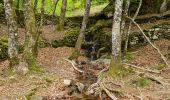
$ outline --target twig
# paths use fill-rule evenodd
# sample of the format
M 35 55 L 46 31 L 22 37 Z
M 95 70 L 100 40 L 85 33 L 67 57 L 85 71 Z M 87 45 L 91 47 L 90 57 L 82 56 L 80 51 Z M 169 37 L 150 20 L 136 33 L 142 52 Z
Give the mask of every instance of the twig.
M 83 73 L 85 72 L 81 70 L 76 67 L 72 61 L 65 58 L 62 59 L 65 60 L 71 63 L 73 68 L 77 71 L 81 73 Z
M 153 70 L 147 69 L 142 68 L 135 65 L 130 64 L 126 63 L 123 63 L 126 65 L 130 67 L 131 67 L 145 71 L 153 73 L 160 74 L 161 72 L 157 70 Z
M 148 42 L 153 48 L 157 50 L 157 51 L 160 55 L 163 60 L 167 66 L 168 67 L 170 67 L 167 61 L 166 60 L 166 59 L 162 53 L 161 53 L 160 49 L 155 46 L 150 40 L 149 37 L 147 37 L 139 25 L 140 24 L 137 24 L 131 17 L 125 16 L 132 21 L 139 29 Z

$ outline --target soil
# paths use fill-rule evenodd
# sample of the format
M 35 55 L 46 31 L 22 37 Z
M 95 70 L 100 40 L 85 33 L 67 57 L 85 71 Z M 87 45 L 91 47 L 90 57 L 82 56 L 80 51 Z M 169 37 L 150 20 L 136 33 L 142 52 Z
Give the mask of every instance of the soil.
M 9 73 L 8 75 L 4 74 L 4 70 L 7 68 L 9 63 L 8 60 L 0 62 L 0 74 L 1 72 L 0 79 L 0 99 L 4 100 L 12 100 L 17 98 L 20 100 L 24 100 L 27 98 L 35 100 L 45 99 L 46 100 L 76 100 L 75 98 L 79 97 L 79 100 L 91 100 L 86 98 L 82 95 L 79 96 L 78 94 L 75 96 L 68 95 L 70 88 L 64 85 L 63 81 L 66 79 L 72 80 L 77 82 L 77 81 L 82 83 L 87 87 L 96 82 L 97 80 L 97 73 L 110 64 L 106 64 L 106 60 L 89 61 L 87 57 L 84 56 L 80 57 L 81 61 L 85 61 L 85 65 L 84 63 L 76 66 L 85 72 L 85 74 L 81 74 L 74 70 L 71 64 L 62 58 L 68 58 L 71 54 L 75 48 L 67 47 L 60 47 L 56 48 L 48 47 L 45 48 L 39 48 L 37 60 L 39 66 L 46 72 L 42 73 L 29 73 L 24 76 Z M 154 74 L 157 78 L 161 77 L 161 81 L 167 84 L 163 85 L 159 84 L 155 81 L 151 81 L 150 85 L 143 87 L 139 87 L 134 85 L 133 81 L 135 81 L 140 77 L 135 74 L 131 74 L 121 78 L 122 79 L 114 79 L 114 83 L 115 82 L 119 84 L 123 84 L 124 88 L 123 89 L 127 94 L 132 95 L 134 100 L 138 100 L 140 97 L 144 100 L 165 100 L 170 99 L 170 77 L 169 79 L 170 73 L 170 69 L 165 69 L 159 74 Z M 164 63 L 157 52 L 153 47 L 148 44 L 147 45 L 140 47 L 136 49 L 132 52 L 133 56 L 132 60 L 131 58 L 126 62 L 140 67 L 149 69 L 153 69 L 157 66 Z M 55 39 L 59 39 L 64 36 L 64 32 L 54 32 L 54 26 L 49 25 L 44 27 L 44 31 L 42 35 L 43 39 L 44 38 L 49 42 Z M 165 39 L 161 39 L 153 42 L 161 51 L 166 57 L 168 57 L 170 41 Z M 19 27 L 19 41 L 22 45 L 24 42 L 24 34 L 25 30 Z M 0 25 L 1 33 L 0 31 L 0 36 L 5 37 L 7 36 L 7 29 L 5 25 Z M 104 100 L 109 100 L 107 94 L 102 94 Z M 128 100 L 128 98 L 123 98 L 119 94 L 120 100 Z M 89 97 L 93 100 L 98 100 L 98 98 Z M 115 88 L 112 84 L 109 88 Z M 170 61 L 168 58 L 168 64 Z

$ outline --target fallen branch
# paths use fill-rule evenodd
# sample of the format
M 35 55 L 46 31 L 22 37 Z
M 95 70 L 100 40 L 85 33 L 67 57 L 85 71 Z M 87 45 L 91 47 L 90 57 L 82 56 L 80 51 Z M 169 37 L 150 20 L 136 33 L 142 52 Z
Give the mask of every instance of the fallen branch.
M 142 68 L 135 65 L 130 64 L 126 63 L 123 63 L 126 65 L 130 67 L 131 67 L 145 71 L 153 73 L 160 74 L 161 72 L 157 70 L 153 70 L 147 69 Z
M 139 29 L 148 42 L 153 48 L 157 50 L 157 51 L 160 55 L 164 62 L 167 66 L 168 67 L 170 67 L 167 61 L 166 60 L 166 59 L 162 53 L 161 53 L 160 49 L 155 46 L 150 40 L 149 37 L 147 37 L 141 28 L 134 20 L 135 19 L 129 18 L 131 17 L 125 16 L 132 21 Z
M 103 82 L 101 82 L 100 85 L 101 87 L 111 99 L 116 100 L 118 100 L 118 98 L 111 92 L 103 85 Z
M 85 72 L 77 68 L 73 62 L 72 61 L 65 58 L 62 59 L 65 60 L 72 64 L 72 66 L 74 69 L 75 70 L 81 73 L 83 73 Z

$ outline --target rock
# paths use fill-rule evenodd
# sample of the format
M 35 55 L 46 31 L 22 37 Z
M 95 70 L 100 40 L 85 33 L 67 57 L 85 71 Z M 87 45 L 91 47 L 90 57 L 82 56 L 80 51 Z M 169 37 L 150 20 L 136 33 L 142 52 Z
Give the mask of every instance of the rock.
M 69 86 L 70 86 L 72 81 L 68 79 L 64 79 L 64 85 Z
M 83 92 L 83 91 L 85 87 L 85 85 L 79 82 L 77 82 L 76 85 L 77 86 L 79 91 L 82 92 Z
M 28 64 L 24 62 L 20 62 L 18 67 L 15 67 L 17 72 L 20 74 L 24 75 L 28 73 L 29 69 L 28 68 Z

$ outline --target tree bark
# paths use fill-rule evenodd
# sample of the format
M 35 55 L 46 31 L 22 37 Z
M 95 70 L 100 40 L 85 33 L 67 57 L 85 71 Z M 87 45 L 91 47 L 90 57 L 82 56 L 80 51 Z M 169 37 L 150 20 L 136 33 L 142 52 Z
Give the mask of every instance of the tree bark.
M 125 40 L 126 36 L 124 30 L 125 32 L 125 27 L 126 21 L 125 17 L 123 17 L 121 25 L 121 28 L 122 40 Z M 128 14 L 130 3 L 131 0 L 126 0 L 124 9 L 123 14 L 124 15 L 126 15 L 127 17 Z
M 129 40 L 129 36 L 131 32 L 131 30 L 132 22 L 130 22 L 127 34 L 126 35 L 125 43 L 124 50 L 125 55 L 127 52 L 128 44 Z M 142 4 L 142 0 L 140 0 L 140 2 L 137 10 L 136 11 L 134 16 L 133 17 L 134 21 L 135 20 L 138 14 Z
M 24 0 L 24 7 L 25 23 L 26 30 L 25 39 L 24 50 L 22 59 L 20 63 L 21 66 L 20 66 L 22 70 L 22 66 L 24 68 L 28 68 L 30 70 L 37 70 L 38 67 L 36 61 L 36 55 L 37 49 L 36 45 L 37 31 L 35 16 L 33 9 L 32 0 Z
M 37 11 L 38 0 L 35 0 L 34 3 L 34 12 L 38 12 Z
M 115 10 L 113 19 L 112 34 L 112 56 L 110 66 L 110 68 L 115 69 L 115 68 L 121 66 L 118 64 L 121 64 L 121 35 L 120 28 L 122 13 L 122 8 L 123 0 L 116 0 L 115 3 Z
M 19 64 L 18 53 L 18 29 L 16 20 L 15 16 L 16 18 L 15 12 L 12 6 L 12 0 L 4 0 L 5 13 L 6 15 L 8 30 L 8 53 L 10 60 L 10 68 L 14 68 L 15 67 Z
M 55 3 L 53 12 L 52 16 L 55 16 L 55 14 L 57 6 L 59 0 L 56 0 Z
M 39 35 L 40 34 L 43 32 L 43 28 L 44 16 L 44 10 L 45 0 L 42 0 L 41 3 L 41 15 L 40 22 L 40 26 L 39 26 L 40 28 L 39 33 L 40 31 Z
M 62 0 L 62 4 L 60 16 L 59 25 L 57 28 L 57 30 L 64 30 L 65 18 L 66 10 L 67 4 L 67 0 Z
M 86 0 L 86 6 L 84 15 L 81 28 L 80 33 L 78 37 L 77 41 L 75 45 L 75 50 L 70 57 L 70 59 L 75 59 L 79 56 L 81 47 L 83 41 L 86 28 L 86 24 L 87 26 L 89 16 L 91 4 L 91 0 Z
M 162 4 L 161 3 L 160 12 L 162 13 L 166 11 L 167 9 L 167 0 L 164 0 Z

